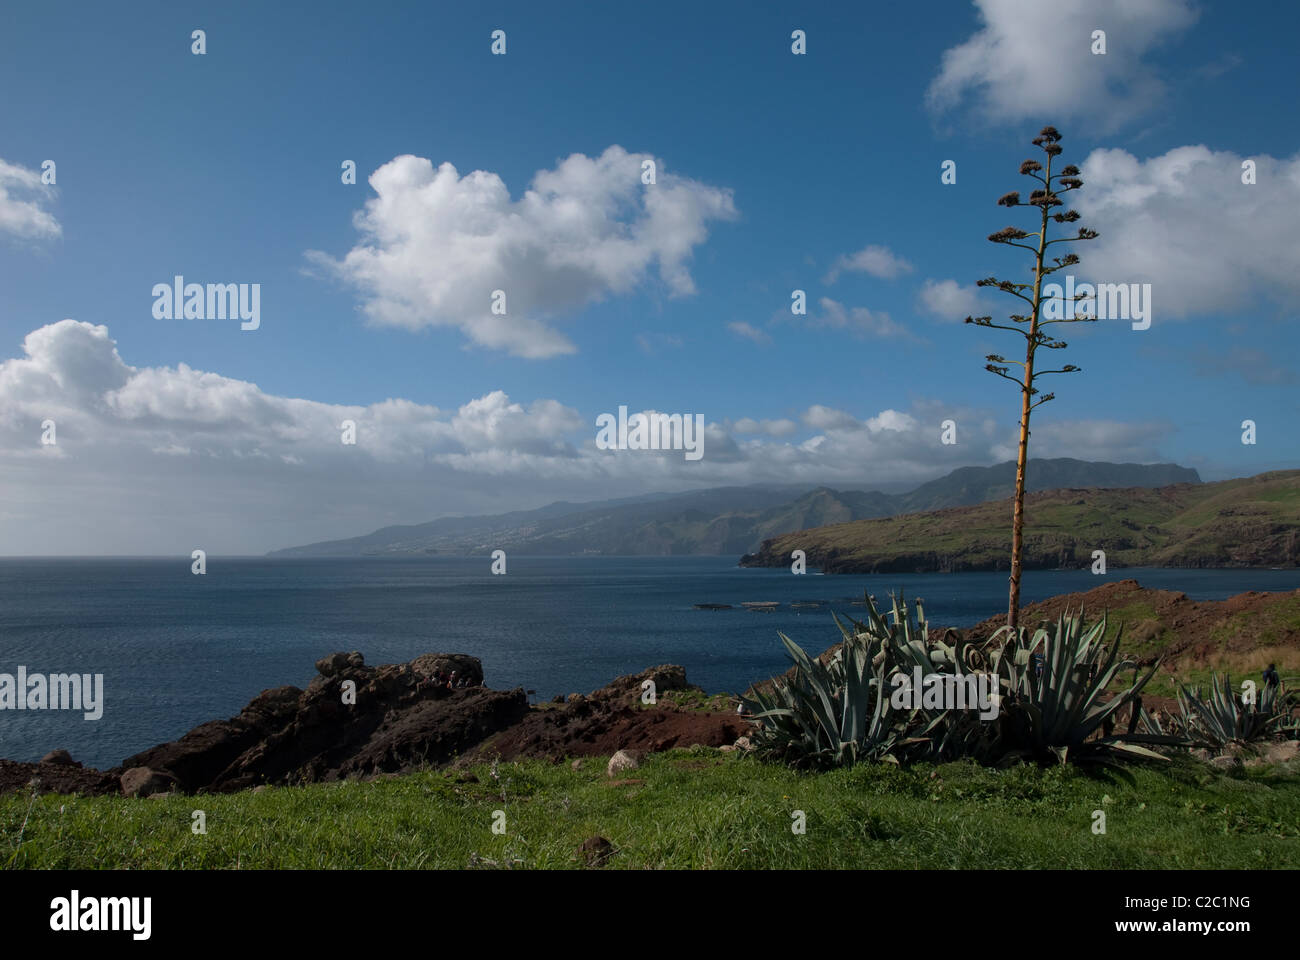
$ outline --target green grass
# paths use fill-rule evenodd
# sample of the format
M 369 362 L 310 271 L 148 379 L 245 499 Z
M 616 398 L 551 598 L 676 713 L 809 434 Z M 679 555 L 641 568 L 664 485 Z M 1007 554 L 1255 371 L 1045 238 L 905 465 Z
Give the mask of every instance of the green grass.
M 1149 639 L 1139 638 L 1135 629 L 1145 622 L 1158 620 L 1155 609 L 1148 601 L 1138 601 L 1104 611 L 1107 621 L 1105 643 L 1113 643 L 1122 628 L 1121 647 L 1124 653 L 1131 656 L 1140 655 L 1145 652 L 1144 647 L 1163 649 L 1168 643 L 1154 638 Z M 1084 610 L 1089 623 L 1098 618 L 1102 611 Z
M 1233 615 L 1211 633 L 1211 638 L 1218 640 L 1224 647 L 1232 639 L 1239 636 L 1248 636 L 1262 646 L 1282 642 L 1288 634 L 1300 631 L 1300 596 L 1280 597 L 1262 615 L 1257 611 L 1243 611 Z
M 644 709 L 654 709 L 658 706 L 668 705 L 689 712 L 734 712 L 735 705 L 730 694 L 722 693 L 709 695 L 700 689 L 668 690 L 657 695 L 656 705 L 637 703 Z
M 142 799 L 12 795 L 0 797 L 0 863 L 23 868 L 570 868 L 582 866 L 577 849 L 588 836 L 603 835 L 617 848 L 609 868 L 1300 868 L 1300 771 L 1295 764 L 1249 769 L 1230 778 L 1184 756 L 1163 766 L 1141 765 L 1108 771 L 1020 766 L 998 771 L 963 763 L 906 768 L 874 763 L 824 774 L 805 774 L 700 747 L 653 756 L 627 778 L 644 782 L 610 785 L 601 759 L 588 759 L 581 769 L 535 761 L 501 765 L 495 782 L 487 765 L 470 768 L 478 782 L 462 782 L 465 771 L 429 771 L 391 779 L 268 789 L 259 793 Z M 191 833 L 191 814 L 206 811 L 207 835 Z M 806 814 L 806 834 L 792 833 L 792 811 Z M 1094 810 L 1106 812 L 1106 834 L 1092 833 Z M 494 810 L 505 811 L 505 834 L 492 833 Z

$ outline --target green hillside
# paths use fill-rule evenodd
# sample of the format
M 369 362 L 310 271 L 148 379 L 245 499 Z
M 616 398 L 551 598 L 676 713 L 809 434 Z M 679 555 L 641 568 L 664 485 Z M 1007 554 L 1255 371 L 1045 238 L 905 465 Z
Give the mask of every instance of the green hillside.
M 905 493 L 762 485 L 714 488 L 584 504 L 557 503 L 541 509 L 483 517 L 446 517 L 424 524 L 388 527 L 360 537 L 306 545 L 273 552 L 274 556 L 322 556 L 479 555 L 499 547 L 514 555 L 550 556 L 592 554 L 615 556 L 652 555 L 739 555 L 759 548 L 763 540 L 786 532 L 837 523 L 975 504 L 1007 497 L 1014 489 L 1016 464 L 1010 461 L 990 466 L 960 468 Z M 1201 482 L 1197 471 L 1172 464 L 1100 463 L 1058 458 L 1029 461 L 1029 490 L 1075 487 L 1122 488 Z
M 1089 566 L 1093 550 L 1105 550 L 1107 566 L 1220 567 L 1293 566 L 1300 562 L 1300 469 L 1208 484 L 1180 484 L 1152 489 L 1061 489 L 1027 495 L 1024 566 L 1043 569 Z M 808 564 L 830 573 L 945 572 L 1006 569 L 1009 565 L 1012 501 L 1008 499 L 979 505 L 829 525 L 769 538 L 757 553 L 744 556 L 742 566 L 785 566 L 796 549 L 806 551 Z

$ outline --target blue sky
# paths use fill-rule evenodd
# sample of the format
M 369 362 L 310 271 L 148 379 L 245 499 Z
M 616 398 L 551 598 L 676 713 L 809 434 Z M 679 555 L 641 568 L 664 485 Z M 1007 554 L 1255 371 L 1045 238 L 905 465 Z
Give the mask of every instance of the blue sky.
M 1084 188 L 1070 199 L 1102 238 L 1076 247 L 1079 279 L 1152 283 L 1152 327 L 1137 332 L 1124 320 L 1064 329 L 1080 374 L 1056 379 L 1057 399 L 1036 412 L 1033 455 L 1184 463 L 1211 480 L 1297 466 L 1297 324 L 1294 215 L 1300 196 L 1295 70 L 1286 44 L 1300 18 L 1291 3 L 1255 8 L 1165 0 L 1071 4 L 955 1 L 929 4 L 509 4 L 57 4 L 10 6 L 0 36 L 0 378 L 0 448 L 11 465 L 0 493 L 0 553 L 188 552 L 196 539 L 224 552 L 252 552 L 453 513 L 499 512 L 551 502 L 755 481 L 900 488 L 960 466 L 1008 459 L 1018 414 L 1015 388 L 983 371 L 985 353 L 1016 355 L 1018 338 L 961 325 L 973 303 L 1004 316 L 1011 298 L 973 290 L 978 277 L 1028 278 L 1027 257 L 984 238 L 1009 223 L 1032 229 L 1028 211 L 996 207 L 1001 194 L 1030 186 L 1016 170 L 1045 122 L 1062 130 L 1065 161 L 1083 167 Z M 704 460 L 593 448 L 595 416 L 619 407 L 702 414 L 711 426 Z M 154 318 L 151 288 L 179 273 L 194 283 L 260 283 L 262 325 Z M 627 186 L 641 164 L 611 148 L 657 160 L 658 184 Z M 358 445 L 340 449 L 336 422 L 349 409 L 361 425 Z M 490 318 L 485 293 L 516 289 L 506 318 Z M 791 290 L 807 291 L 809 316 L 790 316 Z M 959 443 L 940 445 L 940 421 L 956 419 Z M 32 183 L 47 159 L 57 163 L 54 187 Z M 46 416 L 59 423 L 58 445 L 39 444 Z M 540 182 L 553 191 L 533 209 L 523 195 Z M 1258 183 L 1240 183 L 1241 160 L 1256 160 Z M 492 30 L 506 30 L 507 54 L 490 54 Z M 1107 54 L 1090 53 L 1092 30 L 1106 29 Z M 1257 421 L 1258 443 L 1241 444 L 1242 420 Z M 357 185 L 340 183 L 342 161 L 356 161 Z M 191 53 L 191 30 L 206 31 L 206 54 Z M 807 54 L 791 53 L 792 30 L 806 31 Z M 382 203 L 367 177 L 389 170 Z M 956 184 L 940 183 L 943 161 L 956 161 Z

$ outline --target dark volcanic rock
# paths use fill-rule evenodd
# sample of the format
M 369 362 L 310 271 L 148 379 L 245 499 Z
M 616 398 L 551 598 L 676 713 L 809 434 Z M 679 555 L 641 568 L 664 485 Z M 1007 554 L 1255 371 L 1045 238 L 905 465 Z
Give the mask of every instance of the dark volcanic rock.
M 420 764 L 439 764 L 474 746 L 484 738 L 520 720 L 527 711 L 527 698 L 522 689 L 505 692 L 475 687 L 453 690 L 431 683 L 426 672 L 412 668 L 445 661 L 482 678 L 478 660 L 458 655 L 426 655 L 409 664 L 366 667 L 360 655 L 337 653 L 323 658 L 316 664 L 319 675 L 303 690 L 289 686 L 264 691 L 233 719 L 204 723 L 174 742 L 162 744 L 128 758 L 123 767 L 146 767 L 173 775 L 183 791 L 231 791 L 261 783 L 292 783 L 336 779 L 344 776 L 396 771 Z
M 307 695 L 296 687 L 286 686 L 261 692 L 236 718 L 206 722 L 193 729 L 177 741 L 161 744 L 127 758 L 122 767 L 146 767 L 165 770 L 175 776 L 184 791 L 192 792 L 201 788 L 218 789 L 226 770 L 239 766 L 239 758 L 288 725 L 298 712 L 299 699 Z
M 119 781 L 115 772 L 103 772 L 86 768 L 79 764 L 53 763 L 24 763 L 0 759 L 0 793 L 29 790 L 47 793 L 98 795 L 119 793 Z
M 27 789 L 68 793 L 119 793 L 141 797 L 177 789 L 184 792 L 227 792 L 269 784 L 288 784 L 390 774 L 476 756 L 549 757 L 611 754 L 623 748 L 652 753 L 677 746 L 730 744 L 750 727 L 734 714 L 680 706 L 662 695 L 675 690 L 703 693 L 687 682 L 683 667 L 666 664 L 620 678 L 588 695 L 577 695 L 556 709 L 532 710 L 524 690 L 494 691 L 479 685 L 449 689 L 432 678 L 453 671 L 475 683 L 482 680 L 480 660 L 463 654 L 427 654 L 409 663 L 368 667 L 359 653 L 334 653 L 316 662 L 317 674 L 304 690 L 289 685 L 263 691 L 235 717 L 200 724 L 176 741 L 160 744 L 127 758 L 122 767 L 102 772 L 82 768 L 63 752 L 53 751 L 40 765 L 0 761 L 0 792 Z M 658 704 L 642 704 L 643 682 L 654 681 Z
M 379 728 L 364 747 L 340 766 L 333 776 L 360 775 L 444 762 L 473 747 L 486 738 L 521 721 L 528 710 L 527 697 L 520 688 L 510 691 L 494 691 L 479 687 L 452 691 L 447 698 L 425 701 L 395 716 Z
M 358 668 L 364 666 L 364 657 L 360 652 L 354 651 L 350 653 L 335 652 L 317 661 L 315 665 L 318 672 L 321 676 L 329 677 L 337 674 L 350 667 Z
M 625 749 L 649 753 L 698 744 L 715 747 L 731 744 L 752 729 L 749 723 L 734 713 L 677 708 L 662 695 L 671 690 L 703 691 L 687 682 L 684 669 L 676 665 L 664 665 L 622 677 L 587 695 L 572 695 L 567 702 L 546 709 L 530 711 L 522 721 L 485 741 L 465 758 L 465 762 L 492 757 L 511 759 L 527 756 L 555 759 L 578 756 L 607 756 Z M 654 706 L 641 704 L 642 683 L 653 679 L 659 702 Z
M 684 668 L 674 664 L 666 664 L 649 668 L 637 674 L 621 676 L 605 686 L 591 693 L 589 699 L 596 700 L 608 700 L 626 703 L 630 705 L 639 702 L 642 692 L 642 684 L 647 680 L 653 681 L 657 696 L 672 690 L 692 690 L 703 691 L 688 682 Z
M 467 677 L 471 685 L 479 685 L 485 681 L 481 662 L 478 658 L 463 654 L 427 654 L 416 658 L 410 662 L 411 669 L 420 676 L 431 678 L 438 674 L 455 672 L 458 680 L 463 677 Z

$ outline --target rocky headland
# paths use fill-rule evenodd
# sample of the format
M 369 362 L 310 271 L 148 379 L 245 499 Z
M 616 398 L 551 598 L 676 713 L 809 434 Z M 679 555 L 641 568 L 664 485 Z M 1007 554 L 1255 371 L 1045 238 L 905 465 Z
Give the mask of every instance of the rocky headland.
M 565 757 L 644 753 L 697 744 L 716 747 L 733 744 L 748 728 L 723 697 L 708 701 L 701 689 L 688 684 L 683 667 L 665 664 L 619 679 L 589 694 L 572 694 L 558 702 L 531 706 L 525 689 L 495 690 L 482 686 L 483 670 L 478 658 L 460 654 L 427 654 L 403 664 L 367 666 L 360 652 L 330 654 L 316 663 L 317 674 L 305 689 L 287 685 L 262 691 L 234 718 L 205 722 L 174 741 L 160 744 L 126 758 L 119 767 L 101 771 L 82 766 L 63 750 L 52 751 L 37 764 L 0 760 L 0 793 L 34 786 L 46 792 L 143 796 L 168 792 L 230 792 L 267 785 L 287 785 L 394 774 L 476 758 Z M 452 689 L 436 679 L 452 670 L 474 685 Z M 643 682 L 655 683 L 656 704 L 642 704 Z

